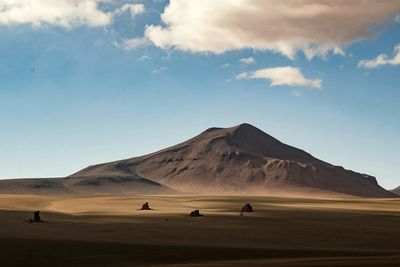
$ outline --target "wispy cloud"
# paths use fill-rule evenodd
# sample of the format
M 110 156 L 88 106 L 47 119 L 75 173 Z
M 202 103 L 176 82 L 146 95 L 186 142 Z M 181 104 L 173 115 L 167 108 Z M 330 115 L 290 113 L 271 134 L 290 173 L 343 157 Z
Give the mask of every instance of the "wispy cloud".
M 236 76 L 236 79 L 263 79 L 271 81 L 271 86 L 281 86 L 285 85 L 290 86 L 298 86 L 309 87 L 317 89 L 320 89 L 322 81 L 321 79 L 308 79 L 304 77 L 300 70 L 300 69 L 288 66 L 287 67 L 283 67 L 267 68 L 261 69 L 251 72 L 243 72 Z
M 134 17 L 141 14 L 145 12 L 145 6 L 142 4 L 124 4 L 124 5 L 114 11 L 113 10 L 113 15 L 116 16 L 118 16 L 126 12 L 130 12 L 131 16 Z
M 229 63 L 223 63 L 225 64 L 221 65 L 221 68 L 227 68 L 231 66 Z
M 400 14 L 396 14 L 395 18 L 393 19 L 397 22 L 400 23 Z
M 292 94 L 292 96 L 298 97 L 302 96 L 302 92 L 298 91 L 293 91 Z
M 376 68 L 380 66 L 389 65 L 400 65 L 400 45 L 399 43 L 396 47 L 395 45 L 394 51 L 395 55 L 391 58 L 390 58 L 385 54 L 381 54 L 376 57 L 376 58 L 368 60 L 366 60 L 368 59 L 362 60 L 358 63 L 358 67 L 361 68 L 369 69 Z
M 292 59 L 294 58 L 297 51 L 303 51 L 309 59 L 315 56 L 325 56 L 329 53 L 342 54 L 345 46 L 369 36 L 378 26 L 391 19 L 400 9 L 400 0 L 344 0 L 332 1 L 310 0 L 271 0 L 267 1 L 257 0 L 243 0 L 239 1 L 225 0 L 208 0 L 196 1 L 170 0 L 161 17 L 164 25 L 151 25 L 146 28 L 145 35 L 157 46 L 164 49 L 175 49 L 197 53 L 211 52 L 216 53 L 249 48 L 259 50 L 268 50 L 280 53 Z
M 247 57 L 249 58 L 245 58 L 239 59 L 239 62 L 242 64 L 249 64 L 247 65 L 252 64 L 253 64 L 257 61 L 252 57 Z
M 150 59 L 151 58 L 147 55 L 143 55 L 136 60 L 141 61 L 145 61 Z
M 161 72 L 163 72 L 167 70 L 167 68 L 163 66 L 159 67 L 159 68 L 152 71 L 153 74 L 157 74 Z
M 140 38 L 136 38 L 123 40 L 123 43 L 118 45 L 119 46 L 127 50 L 131 50 L 134 49 L 151 44 L 147 38 L 143 37 L 138 37 Z

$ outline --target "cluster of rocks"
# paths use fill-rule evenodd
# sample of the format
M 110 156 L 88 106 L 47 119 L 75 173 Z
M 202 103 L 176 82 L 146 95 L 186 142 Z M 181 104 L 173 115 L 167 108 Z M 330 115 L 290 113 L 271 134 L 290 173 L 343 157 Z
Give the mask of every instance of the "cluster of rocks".
M 253 208 L 250 203 L 246 203 L 248 204 L 245 204 L 242 208 L 240 212 L 240 215 L 243 215 L 243 213 L 248 212 L 254 212 Z M 200 212 L 199 210 L 195 210 L 191 212 L 190 212 L 189 216 L 192 217 L 199 217 L 203 216 Z
M 203 216 L 200 212 L 199 210 L 195 210 L 191 212 L 190 212 L 189 216 L 192 217 L 199 217 Z M 150 207 L 148 202 L 145 202 L 142 206 L 140 210 L 153 210 Z
M 35 211 L 34 214 L 33 219 L 30 219 L 30 222 L 33 223 L 38 223 L 43 222 L 41 219 L 40 215 L 40 211 Z M 240 215 L 243 215 L 244 212 L 254 212 L 253 207 L 248 203 L 242 207 Z M 199 217 L 203 216 L 200 212 L 199 210 L 195 210 L 189 213 L 190 218 L 191 217 Z M 140 210 L 153 210 L 151 209 L 148 202 L 145 202 L 142 206 Z

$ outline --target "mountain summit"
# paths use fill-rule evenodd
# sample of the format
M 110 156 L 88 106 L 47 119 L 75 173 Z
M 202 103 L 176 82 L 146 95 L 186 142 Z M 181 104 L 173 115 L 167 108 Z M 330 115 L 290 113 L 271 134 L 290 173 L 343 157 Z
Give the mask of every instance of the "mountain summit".
M 74 174 L 66 179 L 97 179 L 115 177 L 129 177 L 133 176 L 151 180 L 180 192 L 213 194 L 218 193 L 247 193 L 266 194 L 280 192 L 312 192 L 335 193 L 369 197 L 394 197 L 392 193 L 379 186 L 375 178 L 371 176 L 354 172 L 322 161 L 304 151 L 283 143 L 250 124 L 243 124 L 230 128 L 211 128 L 191 139 L 175 146 L 147 155 L 88 167 Z

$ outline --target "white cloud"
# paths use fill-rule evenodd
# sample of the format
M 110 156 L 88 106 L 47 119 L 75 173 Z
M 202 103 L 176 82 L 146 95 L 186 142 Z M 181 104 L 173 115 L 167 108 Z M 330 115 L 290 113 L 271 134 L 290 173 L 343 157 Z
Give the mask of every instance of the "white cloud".
M 249 58 L 243 58 L 239 60 L 240 63 L 245 64 L 253 64 L 257 61 L 252 57 L 247 57 Z
M 257 70 L 253 72 L 243 72 L 236 76 L 236 79 L 263 79 L 271 81 L 271 86 L 280 86 L 284 85 L 291 86 L 298 86 L 309 87 L 313 88 L 320 89 L 322 81 L 321 79 L 309 79 L 305 78 L 299 69 L 297 68 L 286 66 L 288 67 L 284 67 L 266 68 Z
M 395 54 L 393 58 L 389 58 L 386 54 L 381 54 L 376 57 L 376 58 L 369 60 L 362 60 L 358 63 L 358 67 L 361 68 L 370 69 L 385 65 L 400 65 L 400 44 L 398 44 L 394 49 Z
M 114 16 L 118 16 L 126 12 L 130 12 L 132 17 L 134 17 L 141 14 L 145 12 L 145 6 L 142 4 L 126 4 L 122 6 L 114 11 L 113 14 Z
M 141 37 L 139 38 L 127 39 L 123 41 L 122 45 L 117 45 L 121 47 L 122 47 L 127 50 L 130 50 L 135 49 L 139 47 L 149 45 L 150 43 L 148 39 L 143 37 Z
M 76 25 L 101 26 L 109 24 L 112 20 L 112 13 L 103 11 L 98 8 L 98 2 L 107 2 L 104 0 L 0 0 L 0 24 L 7 25 L 30 24 L 34 26 L 40 26 L 43 24 L 48 24 L 60 26 L 68 28 Z
M 226 68 L 230 67 L 230 64 L 228 63 L 223 63 L 225 64 L 221 65 L 222 68 Z
M 294 57 L 297 51 L 302 50 L 309 59 L 315 56 L 324 56 L 330 52 L 343 55 L 343 49 L 346 45 L 369 36 L 376 26 L 392 18 L 400 9 L 400 0 L 338 0 L 334 1 L 320 0 L 217 0 L 171 0 L 162 15 L 162 20 L 166 26 L 158 25 L 151 25 L 146 28 L 145 35 L 157 46 L 164 49 L 173 48 L 193 52 L 203 52 L 222 53 L 227 51 L 248 48 L 260 50 L 268 50 L 280 53 L 290 58 Z

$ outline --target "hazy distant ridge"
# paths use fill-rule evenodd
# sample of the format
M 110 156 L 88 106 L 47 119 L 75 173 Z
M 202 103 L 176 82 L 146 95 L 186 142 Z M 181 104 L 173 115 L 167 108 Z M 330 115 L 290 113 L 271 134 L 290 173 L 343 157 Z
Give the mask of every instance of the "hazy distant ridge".
M 392 190 L 391 191 L 396 194 L 400 196 L 400 186 Z

